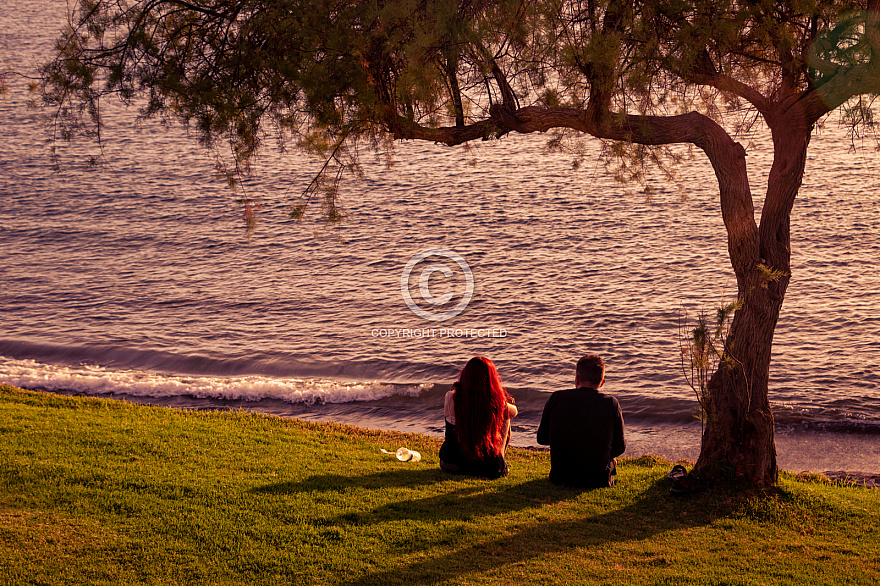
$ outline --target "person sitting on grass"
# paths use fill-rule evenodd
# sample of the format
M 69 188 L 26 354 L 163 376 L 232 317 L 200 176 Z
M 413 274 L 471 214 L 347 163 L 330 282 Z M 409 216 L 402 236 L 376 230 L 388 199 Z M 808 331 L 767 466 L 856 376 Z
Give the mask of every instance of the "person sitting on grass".
M 507 476 L 509 469 L 505 460 L 505 451 L 510 440 L 511 426 L 510 420 L 519 414 L 512 397 L 502 388 L 500 377 L 492 361 L 482 356 L 473 357 L 465 366 L 452 389 L 446 393 L 444 403 L 445 439 L 439 451 L 440 466 L 445 472 L 492 478 Z
M 575 389 L 554 392 L 545 405 L 537 433 L 537 442 L 542 445 L 549 445 L 551 453 L 550 481 L 557 485 L 579 488 L 595 488 L 613 486 L 617 469 L 614 458 L 625 452 L 624 424 L 621 409 L 617 399 L 598 390 L 605 383 L 605 365 L 602 357 L 587 354 L 576 363 Z

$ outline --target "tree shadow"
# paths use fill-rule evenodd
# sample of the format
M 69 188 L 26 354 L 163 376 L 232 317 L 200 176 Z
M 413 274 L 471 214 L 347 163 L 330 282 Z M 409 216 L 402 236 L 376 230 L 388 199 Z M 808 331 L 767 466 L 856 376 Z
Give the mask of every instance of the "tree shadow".
M 428 497 L 387 503 L 368 511 L 362 511 L 355 514 L 344 514 L 327 521 L 336 524 L 349 524 L 355 522 L 361 524 L 369 524 L 391 520 L 402 520 L 435 522 L 447 520 L 469 521 L 475 518 L 487 517 L 555 503 L 577 497 L 583 490 L 563 489 L 553 486 L 545 477 L 507 486 L 492 484 L 490 480 L 485 484 L 468 483 L 459 489 Z M 462 477 L 446 477 L 452 480 Z
M 468 520 L 535 507 L 575 498 L 586 489 L 567 489 L 554 486 L 545 478 L 512 484 L 503 479 L 493 480 L 448 474 L 438 469 L 397 469 L 362 475 L 321 474 L 301 480 L 278 483 L 252 488 L 253 493 L 281 495 L 311 492 L 346 492 L 352 489 L 383 490 L 398 488 L 416 488 L 439 483 L 451 483 L 458 486 L 428 497 L 391 501 L 373 509 L 342 514 L 321 521 L 326 525 L 362 525 L 391 520 L 421 520 L 432 522 L 447 520 Z
M 449 477 L 438 469 L 393 469 L 385 470 L 371 474 L 355 474 L 351 475 L 333 474 L 315 475 L 299 481 L 291 481 L 252 488 L 250 492 L 279 495 L 318 491 L 333 492 L 343 492 L 354 487 L 370 489 L 408 487 L 423 486 L 440 482 Z
M 543 556 L 568 552 L 578 548 L 596 547 L 615 542 L 643 540 L 663 532 L 706 525 L 731 512 L 730 503 L 719 503 L 719 499 L 710 492 L 682 499 L 669 495 L 669 480 L 660 477 L 627 506 L 590 517 L 531 524 L 512 534 L 461 548 L 446 554 L 375 572 L 341 582 L 350 586 L 399 583 L 433 583 L 449 581 L 474 573 L 478 574 Z M 429 507 L 449 506 L 449 510 L 440 512 L 443 517 L 467 520 L 467 511 L 479 511 L 480 518 L 503 512 L 572 499 L 586 491 L 556 488 L 544 478 L 513 486 L 501 493 L 475 495 L 456 505 L 439 496 L 403 505 L 387 505 L 371 511 L 377 522 L 392 515 L 396 518 L 417 519 L 428 516 Z M 524 502 L 517 504 L 511 501 L 528 495 Z M 542 502 L 536 497 L 539 492 L 547 499 Z

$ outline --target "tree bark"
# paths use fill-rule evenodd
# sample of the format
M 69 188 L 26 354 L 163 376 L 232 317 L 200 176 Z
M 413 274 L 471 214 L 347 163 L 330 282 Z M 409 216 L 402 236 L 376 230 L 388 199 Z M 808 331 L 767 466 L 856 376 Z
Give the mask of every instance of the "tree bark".
M 758 487 L 776 485 L 778 475 L 774 436 L 774 421 L 769 401 L 769 374 L 773 336 L 786 290 L 791 277 L 790 256 L 790 214 L 803 177 L 812 122 L 796 101 L 791 108 L 779 106 L 765 117 L 773 135 L 774 154 L 760 226 L 758 230 L 758 259 L 749 258 L 750 251 L 730 246 L 731 263 L 736 271 L 741 308 L 735 314 L 728 337 L 723 358 L 709 385 L 709 401 L 701 451 L 695 470 L 713 477 L 730 473 Z M 731 244 L 738 228 L 725 220 Z
M 724 358 L 709 383 L 709 400 L 706 406 L 706 419 L 700 455 L 693 473 L 717 478 L 731 475 L 745 479 L 755 486 L 770 486 L 776 483 L 778 474 L 774 437 L 774 421 L 768 398 L 769 370 L 772 338 L 782 301 L 780 296 L 758 285 L 742 299 L 743 305 L 735 314 L 727 341 Z

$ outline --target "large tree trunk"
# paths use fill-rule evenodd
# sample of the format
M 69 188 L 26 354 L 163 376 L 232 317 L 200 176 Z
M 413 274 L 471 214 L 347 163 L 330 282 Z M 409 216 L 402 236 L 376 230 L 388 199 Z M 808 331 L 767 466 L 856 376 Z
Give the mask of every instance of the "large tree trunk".
M 753 258 L 753 247 L 742 244 L 751 241 L 751 229 L 742 230 L 746 223 L 725 220 L 728 230 L 731 261 L 736 273 L 741 307 L 734 316 L 722 360 L 709 385 L 709 396 L 701 452 L 695 471 L 717 477 L 729 474 L 746 479 L 754 486 L 771 486 L 777 482 L 777 466 L 774 436 L 774 421 L 769 402 L 769 371 L 773 336 L 790 276 L 790 214 L 803 177 L 811 125 L 797 108 L 790 108 L 766 117 L 773 135 L 774 155 L 761 222 L 757 235 L 758 259 Z M 739 237 L 735 236 L 738 231 L 745 232 Z M 724 182 L 719 174 L 719 185 Z
M 781 306 L 782 298 L 760 287 L 745 298 L 732 323 L 724 358 L 709 383 L 709 400 L 705 410 L 706 419 L 700 455 L 694 472 L 717 478 L 730 475 L 746 478 L 750 483 L 759 486 L 774 485 L 777 479 L 777 467 L 774 437 L 774 421 L 768 398 L 769 368 L 773 333 Z

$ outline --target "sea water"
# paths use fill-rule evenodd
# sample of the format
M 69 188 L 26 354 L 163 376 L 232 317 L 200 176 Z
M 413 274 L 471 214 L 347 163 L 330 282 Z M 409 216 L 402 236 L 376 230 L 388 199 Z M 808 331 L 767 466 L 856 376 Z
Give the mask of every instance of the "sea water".
M 27 78 L 7 73 L 0 111 L 0 383 L 189 408 L 247 408 L 272 414 L 442 435 L 442 396 L 471 355 L 491 357 L 520 408 L 512 443 L 531 446 L 547 393 L 573 385 L 574 362 L 586 351 L 604 355 L 608 366 L 606 391 L 619 397 L 628 425 L 628 456 L 649 452 L 673 458 L 695 458 L 699 450 L 699 404 L 682 370 L 680 338 L 701 311 L 710 311 L 737 296 L 713 172 L 699 150 L 679 167 L 675 183 L 650 177 L 650 198 L 637 186 L 616 184 L 600 161 L 598 142 L 586 140 L 587 163 L 574 170 L 571 155 L 547 152 L 547 135 L 515 136 L 455 149 L 421 142 L 398 142 L 390 153 L 362 152 L 365 180 L 345 182 L 340 195 L 346 221 L 328 227 L 314 205 L 300 223 L 288 217 L 289 206 L 306 188 L 323 161 L 269 150 L 237 195 L 215 176 L 215 159 L 182 126 L 151 120 L 135 123 L 136 112 L 111 101 L 103 106 L 104 144 L 52 141 L 51 111 L 34 109 Z M 880 176 L 873 142 L 849 139 L 833 114 L 815 130 L 804 182 L 792 215 L 792 278 L 776 332 L 770 382 L 780 464 L 787 469 L 880 471 L 880 275 L 879 270 Z M 0 14 L 0 68 L 32 75 L 36 64 L 50 57 L 53 40 L 65 23 L 66 3 L 45 1 L 4 6 Z M 417 283 L 423 274 L 429 297 L 453 292 L 452 309 L 470 286 L 471 299 L 460 313 L 442 322 L 422 318 L 409 307 L 400 280 L 414 256 L 433 249 L 450 251 L 410 270 L 410 305 L 436 313 Z M 773 150 L 764 131 L 737 138 L 745 146 L 758 218 Z M 245 194 L 263 202 L 256 233 L 247 240 L 236 199 Z M 49 147 L 56 147 L 60 166 L 54 169 Z

